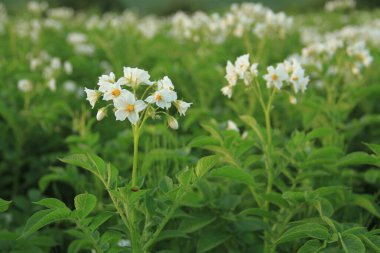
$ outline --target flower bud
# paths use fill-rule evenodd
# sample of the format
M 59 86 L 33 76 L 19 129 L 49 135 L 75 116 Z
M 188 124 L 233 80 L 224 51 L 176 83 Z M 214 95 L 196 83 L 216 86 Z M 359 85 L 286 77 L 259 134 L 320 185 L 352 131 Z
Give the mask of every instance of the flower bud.
M 178 122 L 174 117 L 170 116 L 168 116 L 167 119 L 169 127 L 175 130 L 177 130 L 179 126 L 178 123 Z
M 103 107 L 99 109 L 96 116 L 96 119 L 99 121 L 103 120 L 104 118 L 107 114 L 107 108 L 105 107 Z

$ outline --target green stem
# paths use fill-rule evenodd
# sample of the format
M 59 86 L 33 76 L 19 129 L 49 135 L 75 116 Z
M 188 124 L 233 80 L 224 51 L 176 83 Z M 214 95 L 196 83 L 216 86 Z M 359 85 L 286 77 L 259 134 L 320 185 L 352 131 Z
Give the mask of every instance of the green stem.
M 138 151 L 139 133 L 139 126 L 137 125 L 135 126 L 133 126 L 134 144 L 133 164 L 132 173 L 132 190 L 133 190 L 137 189 L 137 171 L 138 155 Z

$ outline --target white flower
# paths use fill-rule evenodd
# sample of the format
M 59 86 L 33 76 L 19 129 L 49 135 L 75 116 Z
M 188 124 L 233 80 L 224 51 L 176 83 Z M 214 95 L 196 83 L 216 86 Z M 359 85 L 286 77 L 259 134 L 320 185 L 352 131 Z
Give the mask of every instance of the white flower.
M 107 114 L 107 107 L 103 107 L 99 109 L 96 116 L 96 119 L 99 121 L 103 120 Z
M 175 101 L 177 99 L 177 95 L 176 92 L 168 89 L 162 89 L 157 91 L 150 96 L 147 97 L 145 101 L 149 103 L 156 103 L 157 106 L 164 109 L 168 109 L 171 107 L 171 103 Z
M 127 118 L 132 124 L 136 124 L 136 123 L 139 119 L 139 115 L 138 113 L 146 108 L 146 104 L 142 101 L 140 100 L 136 100 L 134 96 L 131 92 L 127 91 L 125 91 L 121 96 L 114 100 L 114 105 L 116 109 L 115 113 L 116 119 L 116 120 L 123 121 Z
M 179 126 L 178 123 L 178 121 L 173 117 L 168 115 L 167 118 L 167 120 L 169 127 L 175 130 L 177 130 Z
M 174 86 L 171 80 L 166 76 L 165 77 L 157 82 L 157 85 L 159 90 L 162 89 L 166 89 L 173 90 L 174 88 Z
M 293 86 L 295 93 L 299 93 L 298 92 L 300 89 L 303 93 L 305 91 L 309 82 L 309 77 L 305 77 L 304 70 L 299 64 L 293 71 L 293 72 L 290 77 L 290 81 Z
M 227 128 L 225 129 L 234 131 L 239 132 L 239 128 L 237 127 L 236 123 L 231 120 L 228 120 L 227 123 Z
M 65 81 L 63 85 L 65 90 L 68 92 L 74 92 L 76 89 L 76 85 L 74 81 L 68 80 L 66 81 Z
M 48 81 L 48 86 L 51 91 L 55 91 L 56 89 L 56 79 L 53 78 Z
M 149 80 L 150 76 L 147 71 L 137 68 L 123 67 L 124 77 L 121 78 L 116 82 L 121 85 L 126 85 L 132 87 L 142 84 L 150 85 L 153 83 Z
M 86 88 L 85 87 L 86 97 L 87 95 L 86 101 L 87 99 L 92 107 L 93 109 L 95 105 L 95 104 L 99 98 L 101 94 L 101 93 L 95 90 L 90 89 Z
M 105 92 L 110 89 L 109 88 L 111 85 L 115 83 L 115 76 L 113 72 L 109 72 L 111 73 L 108 75 L 101 75 L 99 78 L 98 84 L 99 86 L 99 91 L 104 92 Z
M 119 241 L 117 245 L 120 247 L 130 247 L 131 245 L 131 241 L 129 240 L 123 239 Z
M 188 103 L 181 100 L 176 100 L 174 104 L 176 107 L 178 111 L 181 116 L 184 116 L 189 107 L 193 104 L 192 103 Z
M 233 97 L 232 96 L 233 88 L 233 86 L 229 85 L 226 86 L 221 89 L 221 90 L 223 94 L 224 95 L 228 97 L 229 98 Z
M 123 90 L 120 86 L 119 84 L 115 83 L 110 83 L 109 86 L 103 89 L 104 91 L 103 100 L 107 101 L 112 100 L 118 98 L 121 94 L 126 92 L 126 90 Z
M 235 66 L 229 61 L 228 60 L 226 67 L 226 73 L 225 78 L 228 82 L 230 86 L 235 86 L 237 81 L 237 75 L 235 70 Z
M 25 93 L 31 91 L 33 87 L 31 82 L 29 82 L 31 81 L 26 79 L 22 79 L 18 81 L 18 85 L 17 85 L 19 90 Z
M 65 73 L 68 75 L 72 74 L 73 70 L 73 67 L 71 63 L 67 61 L 65 61 L 63 66 L 64 68 Z
M 258 63 L 253 63 L 250 68 L 250 71 L 253 76 L 257 76 L 258 74 Z
M 267 82 L 267 87 L 270 88 L 274 86 L 278 89 L 281 89 L 283 85 L 283 82 L 287 80 L 289 78 L 288 73 L 287 73 L 283 64 L 278 64 L 276 68 L 276 70 L 273 66 L 269 66 L 267 69 L 268 74 L 264 75 L 264 78 Z
M 249 54 L 245 54 L 237 58 L 235 62 L 235 70 L 237 75 L 242 79 L 244 78 L 245 73 L 248 69 L 250 67 L 249 58 Z

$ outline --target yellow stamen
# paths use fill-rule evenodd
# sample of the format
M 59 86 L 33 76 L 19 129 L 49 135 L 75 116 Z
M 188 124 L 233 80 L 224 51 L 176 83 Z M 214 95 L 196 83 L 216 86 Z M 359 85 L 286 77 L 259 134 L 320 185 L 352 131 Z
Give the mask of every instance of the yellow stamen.
M 160 94 L 156 94 L 156 99 L 157 101 L 161 101 L 162 100 L 162 96 Z
M 118 97 L 120 95 L 121 91 L 118 89 L 114 89 L 112 92 L 112 94 L 113 96 Z
M 128 105 L 125 110 L 128 112 L 133 112 L 135 110 L 135 106 L 133 105 Z
M 274 74 L 272 76 L 272 80 L 274 81 L 278 80 L 278 75 Z

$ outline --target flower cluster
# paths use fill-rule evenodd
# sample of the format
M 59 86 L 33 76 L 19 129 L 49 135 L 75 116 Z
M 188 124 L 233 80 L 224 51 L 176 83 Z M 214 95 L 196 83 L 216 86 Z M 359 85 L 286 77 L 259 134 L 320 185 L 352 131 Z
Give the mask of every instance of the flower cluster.
M 254 34 L 259 37 L 272 36 L 274 35 L 284 37 L 285 33 L 292 27 L 292 18 L 288 17 L 283 13 L 274 13 L 271 9 L 267 8 L 260 4 L 248 3 L 244 3 L 240 4 L 232 4 L 230 10 L 222 15 L 215 13 L 209 15 L 202 12 L 197 12 L 191 15 L 180 12 L 176 13 L 170 20 L 171 33 L 173 37 L 191 40 L 196 42 L 202 40 L 207 40 L 216 43 L 220 43 L 230 36 L 241 38 L 245 34 Z
M 304 92 L 309 84 L 309 76 L 305 76 L 305 71 L 298 60 L 293 58 L 290 60 L 286 60 L 282 63 L 277 64 L 276 67 L 272 66 L 267 66 L 267 73 L 263 77 L 266 82 L 267 88 L 270 88 L 274 87 L 279 90 L 283 88 L 286 85 L 290 85 L 295 93 Z M 258 63 L 250 63 L 248 53 L 237 58 L 234 65 L 229 60 L 227 63 L 225 77 L 229 84 L 221 89 L 222 93 L 230 98 L 232 97 L 233 89 L 236 85 L 238 80 L 242 80 L 246 86 L 251 85 L 254 78 L 258 77 Z
M 232 97 L 233 89 L 234 86 L 236 86 L 238 80 L 243 80 L 245 85 L 249 85 L 252 81 L 253 78 L 257 76 L 258 72 L 257 68 L 258 64 L 256 63 L 250 64 L 249 58 L 249 54 L 244 54 L 246 55 L 239 56 L 236 60 L 234 64 L 233 64 L 229 61 L 227 62 L 226 69 L 226 73 L 225 77 L 228 83 L 229 84 L 221 89 L 222 93 L 230 98 Z
M 89 43 L 87 38 L 86 34 L 81 33 L 77 32 L 73 32 L 69 34 L 68 33 L 67 39 L 68 43 L 72 45 L 75 53 L 83 55 L 93 55 L 95 52 L 95 47 L 94 45 Z
M 73 72 L 73 67 L 70 61 L 65 61 L 58 57 L 54 57 L 45 51 L 43 50 L 36 54 L 31 53 L 27 54 L 27 58 L 29 62 L 30 71 L 39 73 L 39 80 L 33 80 L 35 84 L 40 83 L 51 90 L 53 92 L 57 90 L 57 81 L 62 75 L 66 77 L 70 76 Z M 24 79 L 19 80 L 18 87 L 20 91 L 25 92 L 30 92 L 33 86 L 32 81 Z M 72 81 L 66 80 L 64 84 L 65 89 L 70 92 L 75 92 L 76 86 Z
M 354 75 L 359 75 L 364 68 L 370 66 L 373 60 L 371 54 L 364 41 L 345 41 L 335 38 L 325 39 L 324 41 L 312 43 L 302 49 L 301 55 L 295 55 L 299 60 L 303 64 L 314 68 L 314 73 L 317 77 L 321 74 L 334 75 L 339 71 L 346 72 L 346 69 L 350 69 Z M 344 61 L 339 61 L 339 59 L 344 59 Z
M 174 129 L 178 129 L 178 122 L 173 116 L 169 114 L 169 109 L 174 105 L 181 116 L 184 116 L 187 110 L 192 104 L 177 99 L 177 93 L 175 92 L 173 83 L 167 76 L 157 81 L 150 81 L 150 76 L 148 72 L 138 68 L 124 67 L 123 72 L 123 76 L 117 79 L 112 71 L 109 75 L 103 75 L 99 77 L 98 86 L 96 90 L 85 88 L 87 99 L 93 108 L 100 98 L 107 104 L 98 110 L 97 116 L 97 120 L 102 120 L 107 114 L 108 107 L 113 107 L 113 111 L 117 120 L 122 121 L 127 119 L 134 125 L 142 123 L 149 117 L 156 118 L 161 114 L 166 116 L 169 126 Z
M 356 1 L 354 0 L 334 0 L 327 2 L 325 5 L 325 10 L 330 12 L 340 10 L 354 9 L 356 6 Z
M 298 93 L 299 91 L 304 92 L 307 88 L 309 81 L 309 76 L 305 76 L 305 71 L 299 62 L 299 61 L 294 58 L 290 60 L 286 60 L 282 63 L 277 64 L 275 68 L 272 66 L 267 66 L 267 74 L 264 75 L 264 78 L 266 81 L 267 88 L 271 88 L 274 87 L 279 90 L 286 85 L 290 85 L 295 93 Z

